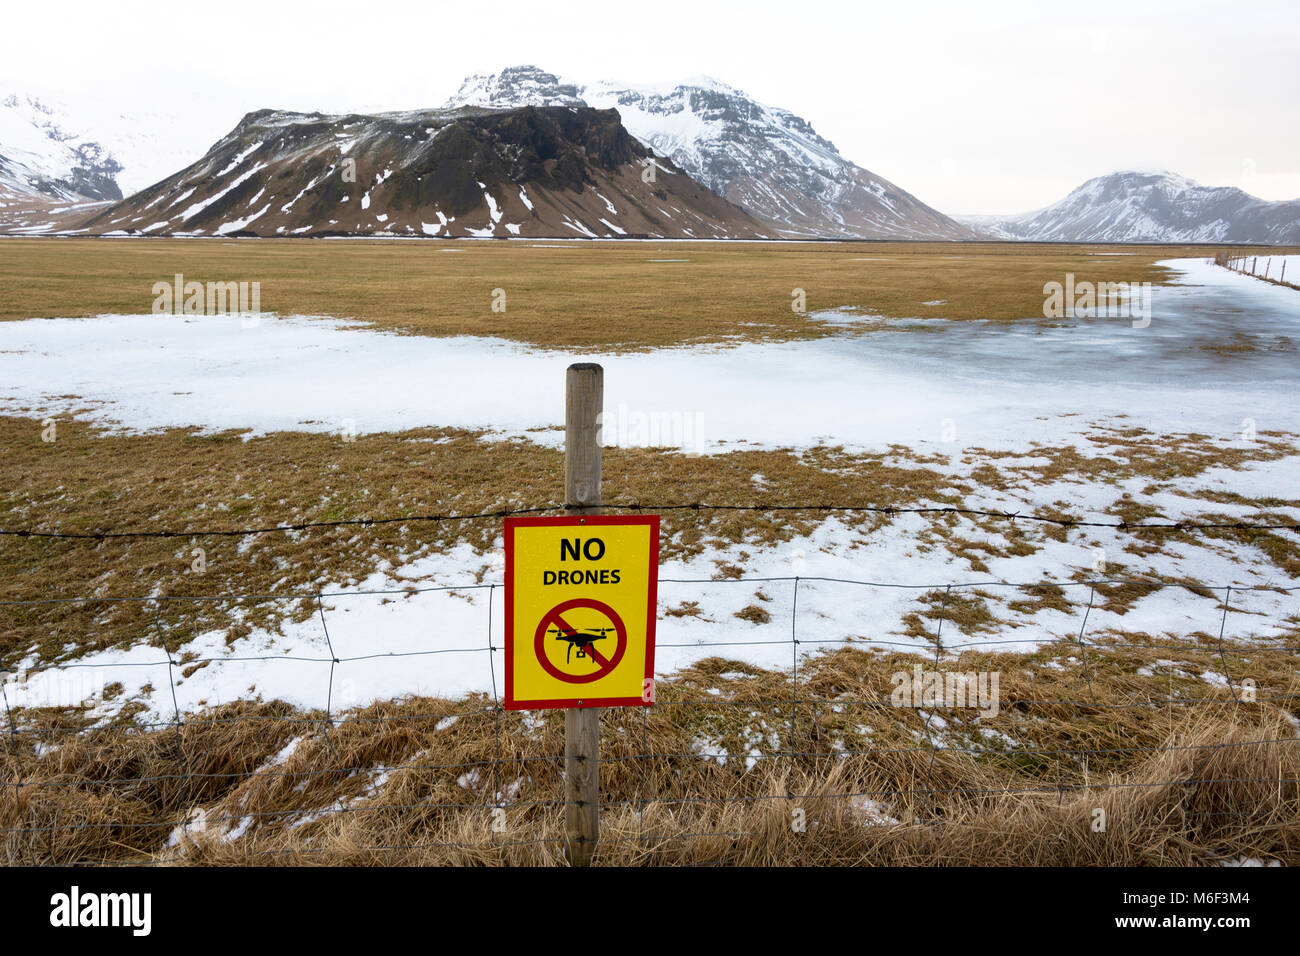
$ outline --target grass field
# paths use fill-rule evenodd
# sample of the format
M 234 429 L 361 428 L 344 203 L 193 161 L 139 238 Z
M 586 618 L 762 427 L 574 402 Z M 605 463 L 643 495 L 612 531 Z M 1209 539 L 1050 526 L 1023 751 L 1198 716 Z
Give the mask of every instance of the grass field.
M 304 433 L 278 433 L 245 440 L 239 435 L 173 430 L 144 435 L 116 435 L 88 425 L 66 421 L 54 443 L 42 442 L 40 421 L 0 416 L 0 439 L 7 453 L 0 461 L 0 527 L 83 533 L 111 529 L 215 529 L 545 506 L 562 498 L 563 453 L 528 441 L 485 441 L 475 432 L 436 429 L 358 436 L 355 441 Z M 1156 510 L 1120 495 L 1120 489 L 1138 481 L 1150 495 L 1165 494 L 1215 468 L 1236 469 L 1283 459 L 1294 452 L 1294 438 L 1267 438 L 1248 450 L 1188 435 L 1174 444 L 1134 435 L 1099 435 L 1092 455 L 1067 444 L 1040 447 L 1027 457 L 968 452 L 965 478 L 952 475 L 948 460 L 899 447 L 871 455 L 827 447 L 810 451 L 748 449 L 696 458 L 658 449 L 610 448 L 603 458 L 607 502 L 829 502 L 901 508 L 987 503 L 1025 483 L 1051 483 L 1068 477 L 1083 487 L 1115 488 L 1115 517 L 1140 522 Z M 502 529 L 496 520 L 317 529 L 294 535 L 93 540 L 0 539 L 4 568 L 0 599 L 20 602 L 74 594 L 296 593 L 361 581 L 383 560 L 409 562 L 467 544 L 483 556 L 480 577 Z M 10 609 L 0 637 L 0 663 L 12 663 L 33 648 L 44 660 L 66 660 L 92 650 L 128 645 L 154 625 L 152 608 L 131 603 L 108 609 L 56 604 Z M 663 517 L 663 559 L 695 558 L 728 549 L 757 554 L 814 531 L 826 518 L 815 511 L 790 513 L 670 512 Z M 972 572 L 985 573 L 994 557 L 1032 556 L 1054 542 L 1073 542 L 1083 556 L 1097 540 L 1086 531 L 933 515 L 914 537 L 918 546 L 951 555 Z M 1111 556 L 1112 567 L 1145 574 L 1149 555 L 1196 546 L 1257 549 L 1271 573 L 1300 578 L 1300 549 L 1292 536 L 1276 532 L 1201 534 L 1148 533 Z M 221 606 L 173 604 L 161 612 L 171 645 L 178 647 L 226 619 Z M 1261 500 L 1221 495 L 1201 503 L 1201 520 L 1231 520 L 1243 504 L 1283 521 L 1284 509 L 1300 507 L 1300 496 Z M 284 615 L 311 616 L 313 607 L 264 605 L 232 631 L 231 638 Z M 897 519 L 876 513 L 839 516 L 864 535 L 888 529 Z M 1064 502 L 1050 513 L 1067 519 L 1084 516 Z M 204 548 L 205 571 L 193 573 L 193 548 Z M 747 569 L 719 558 L 720 573 L 739 574 Z M 766 476 L 761 494 L 753 485 L 754 474 Z M 966 611 L 978 621 L 985 601 Z
M 660 685 L 654 709 L 607 710 L 602 717 L 601 838 L 596 861 L 611 864 L 849 865 L 1206 865 L 1251 858 L 1300 863 L 1300 749 L 1294 745 L 1295 720 L 1274 697 L 1297 693 L 1292 652 L 1233 649 L 1228 662 L 1236 674 L 1258 679 L 1259 703 L 1244 704 L 1224 690 L 1209 693 L 1193 674 L 1223 661 L 1210 634 L 1190 644 L 1102 642 L 1082 664 L 1071 641 L 1031 655 L 964 653 L 951 667 L 1001 671 L 1003 710 L 991 720 L 946 710 L 943 718 L 890 704 L 890 675 L 921 661 L 916 657 L 846 648 L 808 662 L 794 705 L 790 677 L 711 658 Z M 91 862 L 250 865 L 286 864 L 401 865 L 557 864 L 563 862 L 563 721 L 558 712 L 501 714 L 488 696 L 386 702 L 342 715 L 295 711 L 273 702 L 226 705 L 186 724 L 142 734 L 116 724 L 77 733 L 76 724 L 17 738 L 0 763 L 24 787 L 0 805 L 0 831 L 29 826 L 32 837 L 5 832 L 0 857 L 14 864 Z M 48 727 L 61 715 L 41 714 Z M 790 824 L 802 812 L 805 829 Z
M 888 705 L 891 674 L 933 657 L 953 635 L 1000 634 L 1008 615 L 1083 611 L 1056 588 L 1002 597 L 976 589 L 955 598 L 924 588 L 856 645 L 801 659 L 797 689 L 789 673 L 713 656 L 662 680 L 656 709 L 605 714 L 605 863 L 1206 864 L 1248 855 L 1300 864 L 1300 757 L 1295 746 L 1299 609 L 1276 621 L 1234 606 L 1253 628 L 1277 624 L 1269 642 L 1222 641 L 1213 629 L 1223 595 L 1200 591 L 1209 622 L 1180 634 L 1136 623 L 1143 585 L 1100 586 L 1089 600 L 1098 647 L 1079 659 L 1078 628 L 1026 655 L 971 649 L 945 657 L 945 667 L 1002 671 L 1005 707 L 994 719 L 947 713 L 942 723 Z M 1042 282 L 1073 272 L 1096 281 L 1164 282 L 1159 260 L 1211 253 L 1180 248 L 866 243 L 817 244 L 7 240 L 0 243 L 0 319 L 149 312 L 152 284 L 183 272 L 187 279 L 261 282 L 264 311 L 354 318 L 415 336 L 491 335 L 542 348 L 613 351 L 859 334 L 791 312 L 791 289 L 806 289 L 809 311 L 845 308 L 878 316 L 1042 321 Z M 0 858 L 13 863 L 123 862 L 556 863 L 563 824 L 559 716 L 504 714 L 483 694 L 373 702 L 329 715 L 253 695 L 146 733 L 135 722 L 143 709 L 110 684 L 111 717 L 73 707 L 18 709 L 0 762 L 15 799 L 0 799 Z M 73 541 L 0 537 L 0 601 L 228 593 L 298 594 L 355 584 L 382 567 L 413 585 L 419 559 L 460 553 L 463 577 L 493 579 L 500 521 L 391 524 L 233 538 L 186 536 L 188 530 L 546 506 L 562 497 L 563 452 L 540 442 L 439 425 L 355 436 L 287 431 L 258 435 L 173 428 L 133 435 L 65 415 L 50 442 L 39 410 L 10 407 L 0 418 L 0 528 L 67 531 L 179 529 L 177 538 Z M 1192 431 L 1156 434 L 1136 422 L 1078 427 L 1018 450 L 964 446 L 950 454 L 924 442 L 862 451 L 829 443 L 687 455 L 654 448 L 606 448 L 603 469 L 606 502 L 853 502 L 877 507 L 1018 506 L 1036 489 L 1054 489 L 1048 514 L 1142 520 L 1180 501 L 1196 520 L 1291 520 L 1300 498 L 1285 480 L 1257 490 L 1296 461 L 1300 436 L 1274 428 L 1248 443 Z M 1300 536 L 1281 531 L 1104 535 L 1097 531 L 933 514 L 912 524 L 880 514 L 756 513 L 689 511 L 664 514 L 663 559 L 699 563 L 717 580 L 740 580 L 791 543 L 851 554 L 876 554 L 905 537 L 911 561 L 933 556 L 945 572 L 988 576 L 1014 558 L 1080 581 L 1096 547 L 1115 577 L 1176 580 L 1166 569 L 1184 559 L 1240 561 L 1274 585 L 1300 578 Z M 167 645 L 184 680 L 208 665 L 186 646 L 204 632 L 224 632 L 226 645 L 269 634 L 317 613 L 311 602 L 268 602 L 235 617 L 221 604 L 94 602 L 0 607 L 0 668 L 38 668 L 136 644 Z M 763 585 L 744 583 L 743 609 L 720 614 L 686 599 L 663 612 L 674 619 L 714 615 L 717 628 L 790 631 Z M 1248 704 L 1201 674 L 1255 680 L 1260 700 Z M 788 824 L 796 806 L 816 825 L 798 834 Z M 1098 806 L 1114 821 L 1103 834 L 1089 828 Z M 492 312 L 492 289 L 506 289 L 507 312 Z M 506 804 L 506 830 L 493 831 L 493 806 Z M 175 830 L 202 809 L 205 828 Z M 916 641 L 916 654 L 890 649 L 902 637 Z
M 434 336 L 472 334 L 566 349 L 653 348 L 691 343 L 812 338 L 834 331 L 791 310 L 793 289 L 805 289 L 808 312 L 845 307 L 892 317 L 1015 320 L 1043 316 L 1043 283 L 1072 272 L 1096 281 L 1161 283 L 1169 275 L 1157 260 L 1211 254 L 1203 248 L 1158 246 L 1113 247 L 1011 243 L 840 243 L 444 242 L 281 240 L 226 242 L 215 240 L 6 240 L 0 247 L 0 319 L 150 312 L 153 284 L 183 273 L 187 280 L 260 282 L 262 310 L 283 314 L 326 315 L 374 322 L 378 327 Z M 493 289 L 506 290 L 506 312 L 493 312 Z

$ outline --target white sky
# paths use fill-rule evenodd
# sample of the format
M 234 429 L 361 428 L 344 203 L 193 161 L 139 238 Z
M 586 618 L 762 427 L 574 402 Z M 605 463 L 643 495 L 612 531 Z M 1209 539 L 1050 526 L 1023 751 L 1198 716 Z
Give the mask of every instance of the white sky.
M 1054 202 L 1086 179 L 1122 168 L 1166 168 L 1210 185 L 1234 185 L 1267 199 L 1300 198 L 1300 3 L 1295 0 L 1097 0 L 1066 5 L 1040 0 L 869 2 L 689 2 L 636 0 L 570 5 L 557 2 L 284 2 L 237 0 L 212 3 L 79 2 L 9 5 L 0 46 L 0 83 L 13 89 L 134 111 L 184 111 L 182 125 L 207 145 L 228 131 L 245 111 L 265 107 L 331 111 L 440 106 L 466 75 L 526 62 L 577 80 L 669 81 L 705 73 L 806 118 L 846 156 L 949 214 L 1018 213 Z

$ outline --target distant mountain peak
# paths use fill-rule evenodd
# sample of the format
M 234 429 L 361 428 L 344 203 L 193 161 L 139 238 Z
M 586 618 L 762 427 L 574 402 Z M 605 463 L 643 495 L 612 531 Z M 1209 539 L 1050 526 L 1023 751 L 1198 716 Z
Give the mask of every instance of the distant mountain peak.
M 1105 187 L 1134 191 L 1146 188 L 1158 188 L 1170 193 L 1178 193 L 1205 188 L 1199 183 L 1187 177 L 1165 169 L 1129 169 L 1121 170 L 1095 177 L 1078 188 L 1083 189 L 1095 184 Z
M 894 184 L 848 160 L 802 116 L 763 103 L 716 77 L 696 75 L 677 82 L 635 85 L 610 82 L 580 83 L 528 63 L 467 77 L 443 110 L 420 110 L 341 117 L 266 110 L 249 113 L 239 127 L 280 128 L 284 137 L 313 140 L 305 130 L 315 124 L 331 125 L 346 143 L 350 123 L 375 130 L 428 120 L 428 127 L 453 127 L 448 115 L 478 136 L 486 114 L 534 109 L 611 111 L 606 118 L 583 120 L 613 139 L 627 134 L 655 156 L 663 173 L 657 189 L 674 192 L 661 181 L 688 178 L 712 197 L 681 196 L 679 206 L 656 206 L 631 186 L 646 214 L 604 221 L 606 208 L 586 209 L 585 200 L 569 210 L 593 235 L 622 230 L 666 234 L 759 235 L 790 238 L 972 238 L 975 232 L 929 207 Z M 38 204 L 156 193 L 151 187 L 186 177 L 202 154 L 228 145 L 229 135 L 210 148 L 212 115 L 197 110 L 181 115 L 126 113 L 110 101 L 91 111 L 92 123 L 65 121 L 65 114 L 46 101 L 16 91 L 0 103 L 0 188 L 12 188 Z M 260 207 L 220 218 L 234 200 L 214 200 L 192 228 L 227 228 L 258 213 L 257 225 L 244 228 L 385 230 L 397 221 L 395 211 L 387 221 L 336 214 L 320 222 L 294 219 L 301 205 L 279 216 Z M 187 232 L 191 218 L 139 221 L 128 211 L 119 223 L 110 217 L 109 226 Z M 27 229 L 50 228 L 21 210 L 0 215 Z M 384 141 L 398 153 L 423 139 L 422 127 L 403 132 L 404 143 Z M 464 201 L 486 202 L 483 191 L 461 182 Z M 526 233 L 539 226 L 530 215 L 511 221 Z M 521 116 L 507 124 L 510 137 L 532 120 Z M 430 220 L 402 222 L 418 231 Z M 579 148 L 567 162 L 587 162 Z M 207 186 L 191 183 L 200 195 Z
M 494 108 L 517 108 L 525 106 L 586 106 L 578 87 L 534 65 L 529 64 L 508 67 L 497 73 L 471 75 L 465 79 L 457 93 L 446 102 L 445 107 L 474 106 Z
M 1300 200 L 1273 203 L 1253 196 L 1235 187 L 1208 187 L 1173 171 L 1140 169 L 1116 171 L 1087 180 L 1061 200 L 1042 209 L 1011 217 L 983 217 L 968 220 L 994 235 L 1005 238 L 1045 241 L 1119 242 L 1261 242 L 1290 244 L 1300 242 Z
M 34 95 L 10 92 L 0 102 L 0 187 L 10 194 L 64 201 L 119 199 L 122 194 L 115 177 L 123 167 L 103 145 L 91 138 L 65 128 L 66 121 L 55 106 Z
M 587 106 L 616 109 L 630 133 L 659 155 L 666 156 L 695 179 L 769 225 L 775 234 L 793 237 L 870 238 L 971 238 L 974 232 L 924 204 L 894 184 L 850 162 L 806 120 L 789 111 L 762 104 L 739 89 L 711 76 L 694 76 L 678 82 L 632 85 L 607 80 L 583 84 L 560 78 L 531 64 L 469 77 L 446 105 L 504 109 L 525 106 Z
M 646 148 L 625 130 L 614 111 L 569 106 L 528 106 L 513 109 L 447 108 L 368 114 L 331 115 L 266 109 L 249 113 L 201 159 L 163 181 L 85 219 L 80 231 L 101 234 L 275 236 L 367 235 L 499 238 L 534 237 L 764 238 L 760 223 L 684 174 L 669 161 L 648 157 Z
M 140 110 L 133 105 L 121 103 L 109 95 L 83 89 L 76 96 L 24 89 L 19 84 L 0 85 L 0 191 L 50 202 L 69 202 L 120 198 L 160 180 L 201 156 L 214 139 L 213 122 L 225 123 L 208 112 L 190 109 L 177 112 Z

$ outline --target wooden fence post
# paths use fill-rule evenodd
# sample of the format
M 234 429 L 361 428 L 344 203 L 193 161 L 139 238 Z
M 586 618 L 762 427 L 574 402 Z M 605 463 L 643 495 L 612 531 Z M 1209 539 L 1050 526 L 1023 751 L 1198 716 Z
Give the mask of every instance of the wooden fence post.
M 566 382 L 565 505 L 575 514 L 599 514 L 601 505 L 601 445 L 600 418 L 603 408 L 603 367 L 594 363 L 576 363 L 568 367 Z M 591 862 L 598 840 L 599 790 L 599 729 L 600 707 L 580 707 L 565 709 L 565 737 L 566 857 L 572 866 L 587 866 Z

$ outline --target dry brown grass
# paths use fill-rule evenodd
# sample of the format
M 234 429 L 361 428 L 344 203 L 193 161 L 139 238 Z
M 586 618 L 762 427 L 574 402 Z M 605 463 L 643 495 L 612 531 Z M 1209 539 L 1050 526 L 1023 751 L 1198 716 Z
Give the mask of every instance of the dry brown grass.
M 62 422 L 55 443 L 41 442 L 39 421 L 1 417 L 0 527 L 89 532 L 103 529 L 230 528 L 415 514 L 466 513 L 552 504 L 562 498 L 563 453 L 523 441 L 480 441 L 477 433 L 443 428 L 342 439 L 336 436 L 284 432 L 243 441 L 238 434 L 201 435 L 186 429 L 134 436 L 110 435 L 79 422 Z M 305 593 L 326 584 L 344 585 L 365 579 L 382 560 L 398 563 L 467 543 L 484 556 L 482 570 L 502 531 L 499 519 L 380 525 L 237 538 L 207 537 L 88 541 L 0 538 L 0 561 L 6 570 L 0 600 L 39 600 L 63 596 L 105 596 Z M 888 506 L 934 499 L 954 504 L 949 481 L 936 472 L 827 448 L 805 456 L 783 451 L 746 451 L 700 459 L 648 449 L 607 449 L 603 467 L 607 498 L 657 504 L 706 500 L 730 502 L 755 499 L 752 475 L 761 471 L 769 480 L 763 496 L 771 500 L 861 500 Z M 2 609 L 0 664 L 34 646 L 52 660 L 71 642 L 78 654 L 162 634 L 173 649 L 213 626 L 230 627 L 227 606 L 171 602 L 156 620 L 151 605 L 89 603 Z M 774 544 L 813 530 L 825 516 L 813 513 L 762 514 L 668 512 L 663 521 L 664 557 L 695 556 L 712 546 Z M 287 613 L 303 617 L 313 609 L 266 602 L 246 605 L 248 616 L 229 639 Z M 205 573 L 193 573 L 194 548 L 204 549 Z
M 714 658 L 658 685 L 659 707 L 604 715 L 604 863 L 1194 863 L 1242 853 L 1300 863 L 1294 705 L 1269 699 L 1298 692 L 1293 650 L 1230 644 L 1225 656 L 1208 633 L 1181 640 L 1098 629 L 1085 650 L 1066 641 L 1029 656 L 966 653 L 943 668 L 1001 670 L 1004 710 L 994 719 L 946 712 L 943 726 L 888 706 L 889 675 L 916 659 L 852 647 L 801 662 L 797 706 L 788 676 Z M 481 698 L 384 702 L 346 715 L 336 727 L 277 702 L 232 704 L 176 727 L 144 732 L 128 722 L 85 731 L 84 716 L 67 710 L 15 714 L 23 730 L 0 747 L 0 858 L 17 863 L 119 862 L 558 863 L 561 721 L 499 712 Z M 1041 281 L 1071 271 L 1099 279 L 1161 281 L 1154 261 L 1186 252 L 1162 247 L 1107 258 L 1086 247 L 832 244 L 814 246 L 566 244 L 543 250 L 508 243 L 9 242 L 0 261 L 1 317 L 86 314 L 147 311 L 151 283 L 180 270 L 190 277 L 262 281 L 265 309 L 358 317 L 413 334 L 490 334 L 545 345 L 600 349 L 834 334 L 789 312 L 790 288 L 807 288 L 811 309 L 847 305 L 888 315 L 935 315 L 923 301 L 945 298 L 945 317 L 1010 319 L 1041 314 Z M 125 437 L 64 419 L 55 444 L 42 443 L 37 421 L 0 416 L 0 526 L 65 530 L 222 527 L 538 506 L 560 498 L 561 453 L 522 441 L 486 442 L 475 432 L 434 428 L 356 438 L 289 433 L 249 439 L 179 430 Z M 849 502 L 898 507 L 968 504 L 1050 482 L 1146 482 L 1151 495 L 1219 466 L 1233 469 L 1295 453 L 1294 436 L 1273 436 L 1241 449 L 1201 436 L 1153 436 L 1126 428 L 1095 435 L 1096 453 L 1040 445 L 1030 457 L 968 449 L 966 478 L 948 474 L 948 460 L 895 447 L 882 454 L 738 450 L 701 459 L 652 450 L 606 450 L 606 499 L 627 502 Z M 377 567 L 468 544 L 487 561 L 501 526 L 494 520 L 223 538 L 82 542 L 0 539 L 0 599 L 240 592 L 295 593 L 358 581 Z M 153 606 L 127 603 L 2 609 L 0 665 L 36 648 L 45 661 L 152 638 L 176 650 L 202 630 L 225 627 L 230 639 L 312 609 L 265 606 L 233 626 L 221 605 L 172 603 L 155 622 Z M 670 512 L 664 515 L 664 557 L 691 557 L 726 547 L 715 577 L 742 578 L 751 553 L 813 532 L 826 517 L 816 512 Z M 916 542 L 965 558 L 973 569 L 1086 532 L 935 516 Z M 986 593 L 922 593 L 906 623 L 915 635 L 933 637 L 940 618 L 975 634 L 994 627 Z M 1292 578 L 1300 573 L 1300 550 L 1286 534 L 1197 537 L 1258 551 Z M 1258 682 L 1260 703 L 1240 703 L 1196 675 L 1219 670 Z M 1070 608 L 1061 589 L 1037 588 L 1007 603 L 1021 613 Z M 1099 587 L 1096 606 L 1122 612 L 1146 592 L 1142 584 Z M 1300 506 L 1296 498 L 1248 499 L 1219 491 L 1201 503 L 1283 510 Z M 176 849 L 165 845 L 172 828 L 201 808 L 208 823 Z M 1131 543 L 1136 558 L 1191 540 L 1171 533 Z M 899 825 L 869 826 L 856 799 L 876 798 Z M 862 538 L 891 524 L 885 515 L 839 516 Z M 769 616 L 762 591 L 729 626 L 748 629 Z M 1144 501 L 1119 498 L 1114 516 L 1138 521 L 1153 511 Z M 1213 703 L 1149 707 L 1137 703 L 1176 695 L 1216 697 Z M 508 805 L 505 834 L 490 831 L 498 792 Z M 506 316 L 488 309 L 492 287 L 508 289 Z M 689 600 L 665 613 L 695 618 L 708 612 Z M 1088 829 L 1097 806 L 1110 814 L 1104 835 Z M 265 762 L 296 738 L 299 746 L 281 765 Z M 206 573 L 189 571 L 197 545 L 206 549 Z M 793 808 L 807 812 L 808 832 L 791 831 Z M 247 821 L 244 836 L 225 842 L 213 837 Z M 690 263 L 649 264 L 667 252 Z
M 1217 659 L 1215 646 L 1136 648 L 1132 639 L 1110 648 L 1089 648 L 1086 669 L 1068 641 L 1027 656 L 969 653 L 942 661 L 941 670 L 999 670 L 1001 710 L 994 718 L 959 709 L 933 714 L 890 706 L 891 675 L 922 659 L 847 648 L 802 664 L 796 709 L 789 676 L 714 657 L 658 684 L 656 708 L 609 710 L 602 716 L 602 839 L 597 859 L 604 864 L 874 865 L 999 864 L 1133 865 L 1200 864 L 1245 855 L 1300 864 L 1300 749 L 1291 712 L 1298 689 L 1294 651 L 1232 646 L 1233 672 L 1258 679 L 1258 702 L 1244 703 L 1192 676 Z M 117 727 L 75 732 L 76 718 L 51 712 L 19 714 L 20 728 L 63 722 L 66 730 L 17 734 L 0 764 L 7 786 L 0 799 L 0 853 L 8 863 L 157 862 L 199 864 L 553 864 L 561 862 L 563 722 L 557 712 L 505 714 L 477 695 L 460 701 L 420 699 L 371 705 L 327 728 L 320 713 L 299 714 L 280 704 L 233 704 L 177 728 L 144 732 Z M 201 810 L 205 819 L 169 848 L 171 831 Z M 1095 808 L 1106 810 L 1106 832 L 1092 831 Z M 505 829 L 494 833 L 492 808 L 503 804 Z M 796 808 L 806 814 L 806 833 L 791 828 Z M 1178 664 L 1144 676 L 1158 657 Z M 294 739 L 297 747 L 279 763 L 268 762 Z
M 524 441 L 484 441 L 474 432 L 438 428 L 357 437 L 352 443 L 331 435 L 280 433 L 244 440 L 237 434 L 204 435 L 182 429 L 143 435 L 113 435 L 76 421 L 61 421 L 56 442 L 44 443 L 38 421 L 0 416 L 0 527 L 69 531 L 225 528 L 422 514 L 465 513 L 547 505 L 561 499 L 562 453 Z M 149 594 L 299 594 L 363 581 L 384 560 L 397 564 L 466 543 L 483 556 L 482 577 L 501 531 L 500 521 L 492 520 L 381 525 L 255 536 L 87 541 L 0 538 L 0 600 L 31 601 L 63 596 L 134 597 Z M 1036 481 L 1072 476 L 1116 483 L 1154 468 L 1150 455 L 1080 457 L 1073 446 L 1034 449 L 1032 464 L 992 454 L 971 480 L 953 478 L 933 459 L 897 446 L 882 454 L 859 454 L 823 446 L 805 451 L 749 450 L 696 458 L 654 449 L 607 449 L 603 462 L 606 500 L 658 505 L 698 501 L 721 503 L 856 503 L 890 508 L 978 503 L 1018 485 L 1027 472 Z M 169 601 L 160 616 L 149 603 L 89 603 L 0 608 L 0 666 L 36 647 L 44 660 L 59 659 L 72 644 L 76 654 L 162 636 L 173 649 L 211 628 L 225 628 L 231 641 L 260 626 L 312 613 L 312 606 L 270 602 L 245 605 L 246 619 L 232 626 L 228 605 Z M 714 548 L 730 549 L 715 576 L 738 578 L 751 554 L 811 533 L 827 518 L 823 512 L 670 512 L 663 514 L 663 557 L 692 558 Z M 936 515 L 914 536 L 918 547 L 962 557 L 978 572 L 990 557 L 1030 555 L 1067 532 L 1051 526 Z M 1151 533 L 1129 543 L 1136 556 L 1208 541 L 1226 549 L 1255 548 L 1259 556 L 1292 577 L 1300 573 L 1300 546 L 1293 535 L 1272 532 Z M 1218 465 L 1236 467 L 1286 454 L 1286 443 L 1266 439 L 1245 450 L 1189 439 L 1168 452 L 1179 462 L 1159 468 L 1184 478 Z M 882 514 L 837 514 L 863 542 L 894 520 Z M 1134 521 L 1147 512 L 1120 497 L 1115 514 Z M 195 547 L 205 551 L 206 572 L 191 570 Z M 1299 507 L 1300 500 L 1268 499 L 1269 508 Z M 933 617 L 938 611 L 924 603 L 916 611 Z M 988 616 L 972 603 L 967 616 Z M 761 491 L 752 479 L 759 472 L 766 478 Z M 1119 608 L 1120 594 L 1101 596 Z M 992 540 L 973 539 L 972 527 Z
M 370 321 L 384 328 L 425 335 L 485 334 L 543 346 L 582 349 L 634 349 L 690 343 L 814 338 L 839 331 L 791 312 L 792 289 L 805 289 L 809 312 L 844 307 L 884 316 L 1042 321 L 1043 284 L 1071 272 L 1094 281 L 1163 282 L 1169 275 L 1157 260 L 1206 254 L 1203 249 L 1162 246 L 1122 247 L 1128 255 L 1096 255 L 1113 247 L 1008 243 L 843 243 L 779 244 L 749 243 L 427 242 L 287 240 L 31 240 L 5 240 L 0 265 L 0 319 L 150 312 L 153 284 L 181 273 L 191 280 L 261 282 L 261 308 L 281 314 L 326 315 Z M 507 291 L 506 313 L 491 311 L 493 289 Z M 669 257 L 687 262 L 651 262 Z

